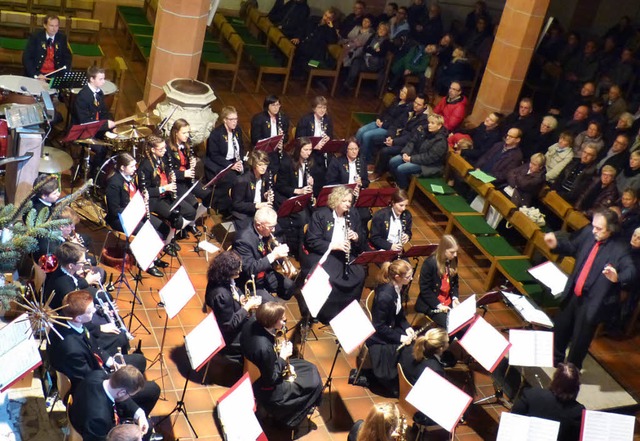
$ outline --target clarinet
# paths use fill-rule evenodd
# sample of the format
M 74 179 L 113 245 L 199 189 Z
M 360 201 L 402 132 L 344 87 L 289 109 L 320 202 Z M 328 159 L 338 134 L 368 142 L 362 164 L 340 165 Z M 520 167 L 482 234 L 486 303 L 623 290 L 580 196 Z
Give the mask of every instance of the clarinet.
M 406 223 L 405 212 L 402 212 L 400 216 L 400 225 L 398 243 L 403 246 L 402 237 L 406 230 Z
M 268 203 L 272 206 L 274 201 L 273 178 L 273 174 L 271 170 L 268 170 L 267 181 L 266 186 L 267 188 L 265 194 L 266 192 L 266 198 Z
M 283 135 L 283 131 L 281 118 L 281 114 L 279 111 L 276 116 L 277 127 L 277 131 L 278 135 Z M 279 143 L 277 147 L 278 149 L 278 155 L 280 160 L 282 160 L 283 156 L 283 151 L 284 137 Z
M 351 244 L 349 238 L 349 231 L 351 226 L 350 217 L 349 211 L 346 211 L 344 215 L 345 221 L 345 240 L 348 241 L 348 247 L 345 253 L 345 258 L 343 272 L 343 278 L 347 278 L 350 273 L 350 266 L 349 268 L 350 258 Z
M 148 221 L 150 219 L 149 192 L 147 188 L 145 175 L 141 170 L 137 175 L 138 176 L 139 186 L 144 200 L 146 217 Z
M 192 167 L 192 159 L 195 158 L 195 154 L 192 145 L 191 140 L 190 136 L 185 144 L 185 152 L 187 153 L 186 158 L 189 165 L 188 169 L 195 173 L 195 163 Z M 194 173 L 194 177 L 190 179 L 190 183 L 192 186 L 195 181 L 195 175 Z
M 358 155 L 355 160 L 355 164 L 356 174 L 353 181 L 357 183 L 355 190 L 354 188 L 354 202 L 358 200 L 357 199 L 359 195 L 359 191 L 361 187 L 362 180 L 361 179 L 361 165 L 360 156 Z M 358 183 L 357 182 L 356 179 L 360 179 L 360 183 Z
M 167 155 L 168 179 L 169 183 L 176 183 L 176 175 L 174 169 L 174 160 L 173 155 L 169 152 Z M 177 198 L 177 188 L 176 191 L 170 192 L 170 199 L 174 202 Z M 160 166 L 162 166 L 161 162 L 163 158 L 160 158 Z
M 309 173 L 309 169 L 308 158 L 304 160 L 304 167 L 303 182 L 304 186 L 310 185 L 308 183 Z M 313 205 L 315 205 L 315 198 L 313 194 L 313 190 L 312 188 L 311 203 Z

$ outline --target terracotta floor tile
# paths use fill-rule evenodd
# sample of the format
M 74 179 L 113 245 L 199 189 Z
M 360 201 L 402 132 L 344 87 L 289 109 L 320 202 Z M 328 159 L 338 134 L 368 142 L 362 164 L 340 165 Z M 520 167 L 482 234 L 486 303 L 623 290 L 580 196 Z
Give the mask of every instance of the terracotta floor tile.
M 195 388 L 191 389 L 187 389 L 185 396 L 185 404 L 189 413 L 196 412 L 201 412 L 212 411 L 214 406 L 214 402 L 206 387 L 200 387 Z

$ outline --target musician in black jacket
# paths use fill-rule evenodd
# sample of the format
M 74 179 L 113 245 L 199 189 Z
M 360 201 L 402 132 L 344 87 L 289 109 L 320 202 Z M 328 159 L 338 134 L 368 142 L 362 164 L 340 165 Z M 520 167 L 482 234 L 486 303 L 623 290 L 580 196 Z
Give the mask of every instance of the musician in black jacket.
M 446 327 L 448 310 L 459 305 L 457 259 L 458 244 L 452 235 L 443 235 L 434 254 L 424 261 L 420 274 L 420 291 L 415 306 L 415 311 L 428 315 L 441 327 Z
M 172 156 L 175 172 L 179 198 L 188 191 L 198 179 L 195 174 L 196 165 L 198 160 L 193 149 L 190 134 L 190 124 L 184 119 L 180 118 L 175 121 L 169 133 L 168 146 L 168 155 Z M 206 208 L 211 204 L 212 189 L 204 189 L 202 185 L 196 185 L 186 199 L 189 204 L 197 207 L 198 212 L 196 218 L 198 218 L 206 212 Z M 199 237 L 202 234 L 196 230 L 195 236 Z M 199 207 L 196 198 L 202 203 Z
M 25 76 L 42 80 L 47 80 L 62 75 L 71 68 L 72 55 L 68 44 L 66 35 L 62 32 L 59 32 L 59 17 L 50 13 L 43 18 L 43 29 L 36 30 L 30 35 L 25 48 L 22 59 Z M 47 77 L 43 76 L 63 67 L 67 68 Z
M 339 186 L 332 191 L 328 199 L 327 206 L 317 209 L 312 215 L 305 238 L 305 251 L 301 255 L 303 275 L 307 273 L 313 269 L 325 253 L 329 251 L 327 258 L 322 266 L 329 275 L 332 290 L 326 302 L 318 314 L 318 320 L 323 323 L 327 323 L 353 300 L 359 300 L 361 296 L 365 277 L 365 269 L 360 265 L 350 264 L 351 260 L 361 252 L 364 235 L 360 229 L 360 220 L 356 209 L 352 207 L 353 195 L 347 187 Z
M 224 214 L 229 214 L 231 206 L 228 193 L 236 178 L 244 173 L 243 162 L 244 153 L 243 144 L 243 133 L 238 124 L 238 114 L 235 108 L 231 106 L 224 106 L 220 113 L 223 123 L 214 129 L 209 136 L 207 143 L 206 156 L 204 160 L 205 180 L 209 181 L 225 168 L 232 165 L 231 169 L 226 176 L 216 183 L 214 194 L 214 204 L 218 211 Z
M 333 155 L 319 152 L 328 141 L 334 138 L 334 128 L 332 118 L 327 114 L 328 106 L 328 100 L 322 96 L 316 96 L 311 102 L 312 111 L 302 116 L 296 126 L 295 138 L 306 137 L 319 137 L 323 138 L 314 146 L 312 157 L 316 166 L 321 172 L 317 177 L 313 185 L 316 196 L 325 184 L 325 176 L 329 163 L 333 159 Z
M 273 171 L 269 170 L 269 158 L 264 151 L 254 150 L 251 154 L 247 163 L 249 169 L 234 182 L 231 193 L 232 205 L 232 214 L 234 221 L 236 231 L 243 229 L 251 224 L 253 217 L 258 209 L 265 207 L 272 207 L 274 200 L 274 175 Z
M 415 342 L 412 345 L 406 346 L 400 351 L 399 362 L 407 379 L 411 384 L 415 384 L 418 379 L 427 367 L 443 377 L 445 377 L 445 364 L 442 359 L 445 352 L 448 348 L 449 344 L 449 336 L 444 328 L 434 328 L 428 330 L 425 335 L 417 337 Z
M 390 206 L 383 208 L 375 213 L 373 217 L 370 234 L 370 244 L 374 249 L 383 250 L 387 250 L 402 251 L 403 247 L 412 237 L 412 217 L 411 212 L 406 209 L 409 203 L 408 197 L 405 191 L 401 189 L 397 189 L 392 196 Z
M 263 105 L 263 111 L 254 115 L 251 121 L 251 143 L 254 147 L 258 141 L 279 135 L 283 135 L 283 139 L 275 151 L 269 154 L 269 158 L 271 162 L 270 169 L 277 173 L 279 162 L 283 154 L 283 146 L 289 141 L 289 134 L 290 120 L 288 116 L 281 111 L 281 103 L 278 97 L 274 95 L 270 95 L 265 98 Z

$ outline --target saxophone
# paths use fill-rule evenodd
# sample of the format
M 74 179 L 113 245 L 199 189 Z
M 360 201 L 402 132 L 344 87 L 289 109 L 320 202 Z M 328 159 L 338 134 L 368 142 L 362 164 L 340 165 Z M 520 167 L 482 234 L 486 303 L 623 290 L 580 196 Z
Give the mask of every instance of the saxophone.
M 274 349 L 276 353 L 279 353 L 283 345 L 287 344 L 288 342 L 286 338 L 287 329 L 286 326 L 281 329 L 277 330 L 275 336 Z M 297 376 L 293 367 L 287 358 L 286 365 L 282 372 L 282 377 L 285 379 L 283 380 L 291 383 L 294 382 Z
M 349 231 L 351 227 L 350 217 L 349 210 L 344 213 L 345 222 L 345 226 L 344 231 L 345 241 L 347 241 L 348 245 L 347 251 L 345 253 L 345 258 L 343 272 L 343 278 L 347 278 L 350 273 L 350 259 L 351 243 L 349 239 Z
M 277 270 L 283 274 L 286 278 L 292 279 L 296 277 L 298 272 L 297 270 L 289 258 L 290 257 L 285 257 L 276 261 L 278 266 Z M 268 244 L 268 247 L 270 252 L 276 247 L 280 245 L 280 244 L 277 240 L 273 234 L 271 234 Z

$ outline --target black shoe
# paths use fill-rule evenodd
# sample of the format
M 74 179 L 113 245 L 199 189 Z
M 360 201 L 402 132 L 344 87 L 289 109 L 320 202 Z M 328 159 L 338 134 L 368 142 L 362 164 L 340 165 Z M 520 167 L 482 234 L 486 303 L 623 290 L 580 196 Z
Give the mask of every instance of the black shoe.
M 151 275 L 155 277 L 163 277 L 164 275 L 165 274 L 156 267 L 154 266 L 149 268 L 148 268 L 146 272 Z
M 186 227 L 184 230 L 190 232 L 194 237 L 199 238 L 203 233 L 194 225 L 193 225 Z
M 176 240 L 183 240 L 188 239 L 189 236 L 187 228 L 186 228 L 176 232 L 175 237 Z
M 176 244 L 168 244 L 164 246 L 164 253 L 172 257 L 177 257 L 177 249 L 175 245 Z
M 163 261 L 160 259 L 156 259 L 154 262 L 155 267 L 162 268 L 166 268 L 170 265 L 167 262 Z

